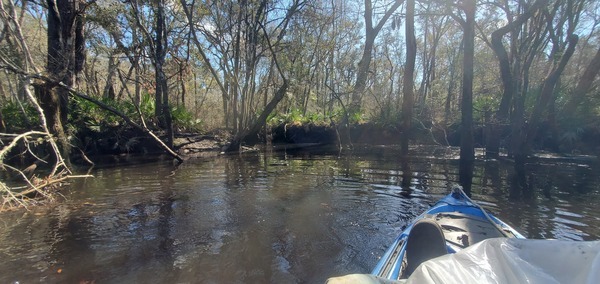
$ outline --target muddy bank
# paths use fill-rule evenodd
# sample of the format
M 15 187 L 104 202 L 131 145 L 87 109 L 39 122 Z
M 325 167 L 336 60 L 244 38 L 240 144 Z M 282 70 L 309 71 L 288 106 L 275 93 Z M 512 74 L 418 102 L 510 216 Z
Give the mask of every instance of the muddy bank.
M 270 137 L 273 144 L 305 144 L 309 143 L 324 144 L 351 144 L 349 143 L 380 145 L 387 145 L 398 144 L 403 133 L 400 127 L 396 126 L 388 126 L 386 127 L 369 123 L 364 124 L 350 125 L 348 128 L 323 125 L 305 124 L 307 125 L 286 124 L 277 126 L 271 129 Z M 417 130 L 413 130 L 415 140 L 422 144 L 429 144 L 433 143 L 432 138 L 427 136 L 430 134 Z
M 380 145 L 398 145 L 404 132 L 399 125 L 384 126 L 368 123 L 344 127 L 339 127 L 309 124 L 305 125 L 289 124 L 283 124 L 272 128 L 268 136 L 273 144 L 317 144 L 321 145 L 334 144 L 357 144 Z M 533 144 L 535 150 L 569 154 L 584 154 L 600 156 L 600 128 L 594 127 L 587 127 L 563 133 L 555 139 L 545 132 Z M 430 145 L 460 146 L 460 124 L 454 124 L 444 128 L 433 125 L 423 125 L 412 129 L 411 144 Z M 487 129 L 481 126 L 474 128 L 474 137 L 475 147 L 484 148 L 486 144 Z M 510 145 L 510 128 L 501 129 L 501 147 L 507 149 Z
M 92 161 L 96 159 L 103 160 L 102 156 L 114 156 L 143 154 L 156 155 L 163 154 L 164 150 L 159 147 L 154 139 L 136 129 L 125 127 L 121 127 L 99 132 L 89 130 L 80 132 L 77 136 L 78 146 L 85 155 L 89 157 Z M 175 133 L 173 149 L 179 154 L 187 157 L 209 155 L 220 152 L 223 146 L 230 140 L 231 136 L 229 132 L 222 130 L 216 130 L 206 133 Z M 76 163 L 85 163 L 81 154 L 75 153 L 71 160 Z M 164 132 L 154 132 L 161 140 L 165 141 L 166 139 Z
M 366 123 L 344 127 L 329 125 L 303 124 L 283 124 L 269 128 L 267 135 L 263 132 L 258 137 L 248 137 L 244 145 L 249 146 L 271 143 L 275 145 L 287 145 L 287 147 L 305 147 L 305 145 L 342 145 L 355 144 L 378 145 L 397 145 L 404 134 L 400 126 L 393 125 L 383 126 L 371 123 Z M 73 142 L 74 148 L 71 159 L 74 164 L 89 164 L 85 159 L 83 153 L 95 163 L 104 160 L 102 156 L 143 155 L 159 155 L 164 153 L 163 149 L 159 148 L 154 140 L 138 130 L 127 127 L 115 127 L 100 131 L 82 130 L 76 134 Z M 231 139 L 232 135 L 229 130 L 222 129 L 204 133 L 175 133 L 174 150 L 180 155 L 186 158 L 214 156 L 219 154 Z M 600 130 L 594 128 L 579 131 L 576 138 L 564 133 L 561 147 L 553 147 L 546 138 L 536 142 L 534 149 L 558 153 L 600 155 L 600 147 L 596 141 L 600 141 Z M 458 146 L 460 142 L 459 125 L 455 124 L 444 129 L 430 125 L 423 125 L 412 130 L 411 144 L 430 145 Z M 485 147 L 486 132 L 483 127 L 476 127 L 474 133 L 475 147 Z M 10 163 L 28 166 L 36 161 L 26 161 L 19 157 L 17 151 L 25 151 L 25 146 L 15 150 L 14 155 L 9 158 Z M 41 146 L 31 145 L 30 149 L 36 152 L 37 156 L 44 157 L 48 156 L 48 151 Z M 510 130 L 502 131 L 501 147 L 507 148 L 510 141 Z M 162 140 L 166 140 L 164 133 L 155 132 Z

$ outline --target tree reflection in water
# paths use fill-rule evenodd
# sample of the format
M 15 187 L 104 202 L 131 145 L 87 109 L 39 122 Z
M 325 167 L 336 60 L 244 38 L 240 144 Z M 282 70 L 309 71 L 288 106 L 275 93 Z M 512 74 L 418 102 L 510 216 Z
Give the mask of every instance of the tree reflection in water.
M 22 282 L 193 282 L 229 283 L 236 282 L 322 282 L 331 275 L 369 271 L 401 229 L 443 195 L 458 181 L 457 150 L 452 148 L 419 147 L 403 159 L 394 147 L 376 147 L 361 149 L 357 146 L 354 152 L 346 154 L 334 150 L 258 153 L 217 157 L 209 160 L 191 160 L 175 168 L 168 160 L 99 169 L 94 173 L 97 178 L 74 182 L 65 202 L 52 206 L 35 208 L 33 212 L 7 212 L 1 214 L 0 247 L 0 283 Z M 472 197 L 487 209 L 531 238 L 596 239 L 600 238 L 600 191 L 597 164 L 563 159 L 540 159 L 524 165 L 521 177 L 517 178 L 511 161 L 475 161 Z M 521 191 L 522 181 L 526 181 L 528 193 Z

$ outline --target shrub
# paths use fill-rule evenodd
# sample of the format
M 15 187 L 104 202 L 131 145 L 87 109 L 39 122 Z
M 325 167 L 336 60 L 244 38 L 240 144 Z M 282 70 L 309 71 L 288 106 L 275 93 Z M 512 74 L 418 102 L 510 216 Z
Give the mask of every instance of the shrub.
M 14 100 L 8 100 L 3 103 L 0 110 L 5 121 L 6 127 L 7 132 L 14 133 L 29 130 L 33 127 L 39 125 L 39 117 L 37 112 L 33 106 L 26 102 L 21 102 Z

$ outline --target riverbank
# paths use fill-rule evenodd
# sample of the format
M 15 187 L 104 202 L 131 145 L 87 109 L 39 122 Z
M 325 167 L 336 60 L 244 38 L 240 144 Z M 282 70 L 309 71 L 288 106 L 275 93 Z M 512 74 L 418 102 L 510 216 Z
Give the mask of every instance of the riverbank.
M 352 148 L 354 144 L 375 145 L 398 145 L 403 132 L 399 126 L 390 125 L 385 126 L 369 123 L 351 125 L 347 128 L 330 125 L 319 125 L 318 124 L 282 124 L 268 128 L 266 134 L 263 130 L 257 137 L 248 137 L 245 149 L 257 145 L 273 145 L 277 148 L 281 145 L 288 147 L 303 147 L 307 145 L 343 145 Z M 82 133 L 78 136 L 83 152 L 89 157 L 109 155 L 144 154 L 158 154 L 163 152 L 152 139 L 132 129 L 123 128 L 97 133 Z M 216 156 L 225 149 L 233 135 L 228 129 L 218 129 L 203 133 L 191 133 L 181 132 L 175 134 L 174 151 L 185 158 L 204 157 Z M 591 129 L 586 132 L 582 132 L 580 141 L 569 143 L 565 142 L 564 151 L 553 151 L 541 141 L 536 144 L 538 148 L 534 152 L 549 153 L 563 157 L 580 156 L 600 156 L 600 147 L 597 143 L 600 139 L 600 134 Z M 459 126 L 451 126 L 446 129 L 426 125 L 413 129 L 411 144 L 424 145 L 458 146 L 460 142 Z M 485 131 L 481 128 L 476 128 L 474 135 L 476 147 L 481 148 L 485 146 Z M 80 155 L 76 153 L 73 160 L 79 163 L 85 163 Z M 508 147 L 509 136 L 501 141 L 501 145 Z M 161 133 L 157 133 L 162 140 Z

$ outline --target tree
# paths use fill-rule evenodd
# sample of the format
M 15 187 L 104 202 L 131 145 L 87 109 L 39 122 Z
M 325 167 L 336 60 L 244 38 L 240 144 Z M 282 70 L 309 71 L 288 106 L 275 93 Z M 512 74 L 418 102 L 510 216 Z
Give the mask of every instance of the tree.
M 406 156 L 409 151 L 409 142 L 412 125 L 414 101 L 414 73 L 416 57 L 416 42 L 414 24 L 415 0 L 407 0 L 405 29 L 406 39 L 406 62 L 403 80 L 403 93 L 402 116 L 402 123 L 403 135 L 401 138 L 401 149 L 402 155 Z
M 165 60 L 168 48 L 168 33 L 166 25 L 165 4 L 164 0 L 159 0 L 153 6 L 155 23 L 154 38 L 142 22 L 140 7 L 138 5 L 137 1 L 132 1 L 131 4 L 137 26 L 142 32 L 146 40 L 149 44 L 148 46 L 150 51 L 151 61 L 154 67 L 155 75 L 155 114 L 160 126 L 167 130 L 167 147 L 173 147 L 174 134 L 169 102 L 169 92 L 168 79 L 165 73 Z
M 39 70 L 34 61 L 21 26 L 23 17 L 16 17 L 17 10 L 12 1 L 8 1 L 6 8 L 4 1 L 0 1 L 0 16 L 4 30 L 1 38 L 10 38 L 15 41 L 16 52 L 21 56 L 17 58 L 8 58 L 2 53 L 0 57 L 0 68 L 18 76 L 22 83 L 22 89 L 24 96 L 35 109 L 39 119 L 39 125 L 34 129 L 14 134 L 0 133 L 3 138 L 3 146 L 0 150 L 0 167 L 16 175 L 24 183 L 26 187 L 11 187 L 0 180 L 0 189 L 2 200 L 0 210 L 14 206 L 27 206 L 30 196 L 37 195 L 47 198 L 53 198 L 45 189 L 51 185 L 69 178 L 71 173 L 63 154 L 68 153 L 69 147 L 68 142 L 63 132 L 57 132 L 63 130 L 59 101 L 61 93 L 55 87 L 61 84 L 66 85 L 62 82 L 44 83 L 37 83 L 37 91 L 45 93 L 44 99 L 52 100 L 53 105 L 45 105 L 46 109 L 41 106 L 30 90 L 32 80 L 38 77 Z M 22 170 L 5 162 L 6 158 L 18 144 L 24 145 L 28 150 L 20 155 L 31 154 L 38 162 L 47 164 L 51 167 L 50 171 L 44 171 L 37 180 L 31 178 L 37 167 L 37 162 Z M 60 72 L 49 73 L 63 80 L 68 80 L 74 76 L 73 70 L 77 70 L 77 62 L 63 62 L 65 70 L 55 69 L 59 63 L 49 56 L 47 70 Z M 48 41 L 50 50 L 51 43 L 55 49 L 64 49 L 65 45 L 56 42 L 56 37 L 63 40 L 65 35 L 60 33 L 60 26 L 55 17 L 59 14 L 53 14 L 48 21 L 56 26 L 48 27 Z M 50 163 L 42 160 L 33 153 L 29 146 L 31 141 L 41 141 L 49 146 L 48 153 L 53 161 Z M 65 58 L 73 61 L 79 51 L 70 49 L 71 54 L 64 54 Z M 75 32 L 81 36 L 83 32 L 81 26 L 75 24 L 71 32 Z M 63 23 L 74 20 L 66 16 L 77 17 L 71 14 L 61 14 Z M 53 128 L 48 127 L 47 110 L 51 112 Z M 66 48 L 74 48 L 83 42 L 73 42 Z M 51 13 L 57 13 L 56 6 L 50 5 Z M 72 12 L 76 5 L 64 9 Z M 62 135 L 57 142 L 54 137 L 57 135 Z M 68 73 L 71 77 L 64 78 L 64 73 Z M 69 39 L 73 40 L 74 35 L 70 34 Z M 24 2 L 21 11 L 26 9 Z M 53 49 L 53 55 L 57 55 Z
M 542 83 L 541 89 L 538 96 L 530 117 L 527 129 L 526 148 L 528 153 L 534 141 L 540 133 L 541 123 L 545 118 L 548 123 L 552 147 L 557 150 L 557 134 L 555 115 L 556 87 L 562 74 L 575 51 L 575 48 L 579 40 L 579 36 L 575 33 L 575 29 L 578 23 L 580 13 L 584 6 L 586 0 L 565 0 L 561 1 L 557 1 L 550 7 L 545 8 L 544 13 L 548 29 L 549 38 L 552 46 L 549 56 L 550 62 L 550 67 L 547 74 Z
M 599 48 L 580 78 L 575 89 L 573 91 L 564 107 L 563 106 L 562 112 L 563 116 L 568 117 L 572 117 L 576 113 L 578 108 L 581 104 L 586 94 L 590 89 L 595 79 L 600 71 L 600 48 Z
M 474 159 L 473 114 L 473 79 L 474 73 L 473 69 L 474 63 L 475 16 L 476 10 L 476 4 L 475 0 L 467 0 L 462 2 L 460 7 L 464 13 L 464 19 L 454 15 L 453 17 L 458 20 L 463 28 L 463 69 L 462 90 L 461 107 L 460 146 L 459 177 L 459 181 L 466 193 L 470 196 L 473 173 Z
M 403 2 L 402 0 L 395 0 L 388 9 L 387 6 L 382 17 L 376 25 L 373 25 L 374 17 L 374 8 L 371 0 L 364 0 L 365 40 L 362 56 L 358 64 L 358 69 L 354 86 L 354 90 L 352 91 L 351 102 L 349 109 L 350 114 L 360 113 L 362 96 L 366 88 L 368 76 L 372 58 L 373 47 L 377 36 L 385 24 L 386 22 Z
M 289 81 L 286 76 L 285 72 L 282 68 L 275 50 L 275 46 L 279 45 L 283 37 L 288 25 L 291 20 L 293 15 L 299 10 L 304 3 L 297 0 L 295 0 L 287 10 L 283 20 L 281 30 L 276 39 L 276 43 L 272 43 L 268 32 L 263 24 L 259 24 L 265 38 L 267 47 L 271 54 L 273 63 L 270 68 L 275 67 L 281 77 L 282 83 L 269 102 L 265 106 L 257 118 L 254 118 L 248 126 L 240 129 L 238 131 L 234 136 L 226 150 L 229 151 L 240 151 L 241 143 L 248 137 L 256 136 L 265 123 L 267 118 L 286 94 L 289 87 Z
M 193 11 L 199 9 L 194 2 L 190 4 L 182 3 L 192 34 L 192 39 L 204 62 L 222 92 L 225 115 L 231 110 L 234 138 L 228 149 L 233 150 L 238 150 L 242 141 L 248 137 L 254 137 L 264 123 L 267 116 L 271 113 L 286 94 L 289 84 L 285 71 L 281 66 L 284 56 L 279 56 L 288 27 L 293 17 L 304 5 L 305 1 L 293 0 L 285 9 L 286 13 L 282 16 L 275 11 L 275 7 L 268 5 L 266 0 L 235 3 L 212 3 L 207 8 L 210 12 L 210 17 L 214 28 L 210 28 L 198 26 L 198 20 L 194 18 Z M 261 85 L 272 80 L 264 80 L 270 73 L 270 68 L 275 68 L 280 76 L 281 82 L 268 103 L 263 103 L 263 110 L 258 109 L 260 101 L 257 97 L 265 86 Z M 209 57 L 209 51 L 213 56 Z
M 512 100 L 516 91 L 515 76 L 513 69 L 511 65 L 516 64 L 520 61 L 514 53 L 511 57 L 503 44 L 503 39 L 507 34 L 511 33 L 512 51 L 516 49 L 515 45 L 518 39 L 519 34 L 518 29 L 529 19 L 533 16 L 536 11 L 546 5 L 549 0 L 537 0 L 532 6 L 513 20 L 513 16 L 510 12 L 508 2 L 504 10 L 507 14 L 508 19 L 508 23 L 504 26 L 493 32 L 491 36 L 491 46 L 498 59 L 501 78 L 502 79 L 503 93 L 499 107 L 495 114 L 495 117 L 489 127 L 491 127 L 486 145 L 486 156 L 493 158 L 497 158 L 499 153 L 501 127 L 507 121 Z
M 427 108 L 427 98 L 432 91 L 432 85 L 436 82 L 438 71 L 437 73 L 438 49 L 441 40 L 450 27 L 451 20 L 449 16 L 443 14 L 440 16 L 435 10 L 438 5 L 434 2 L 428 2 L 424 8 L 424 9 L 420 24 L 423 31 L 422 51 L 421 60 L 422 68 L 421 83 L 418 92 L 418 98 L 417 107 L 422 114 Z
M 155 68 L 156 78 L 156 111 L 157 117 L 161 125 L 167 129 L 167 145 L 172 148 L 173 144 L 173 128 L 169 102 L 169 97 L 167 77 L 164 70 L 165 59 L 168 47 L 167 34 L 165 18 L 165 4 L 163 0 L 157 2 L 156 13 L 156 38 L 153 51 L 154 55 L 153 62 Z
M 47 30 L 48 36 L 48 50 L 46 71 L 54 79 L 70 87 L 74 86 L 83 69 L 85 58 L 85 44 L 84 21 L 85 3 L 81 0 L 48 0 Z M 62 88 L 58 88 L 53 84 L 46 82 L 35 89 L 51 131 L 57 137 L 62 155 L 68 160 L 71 146 L 65 130 L 68 112 L 68 92 Z

